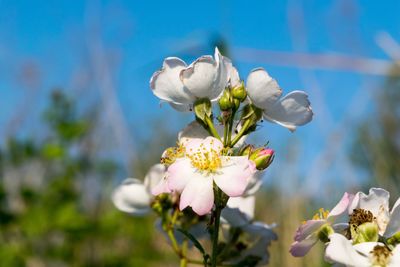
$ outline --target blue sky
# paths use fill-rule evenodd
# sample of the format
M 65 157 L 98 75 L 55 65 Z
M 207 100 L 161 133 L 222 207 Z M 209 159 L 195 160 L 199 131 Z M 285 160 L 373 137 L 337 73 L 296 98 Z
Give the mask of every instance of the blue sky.
M 314 160 L 329 146 L 329 135 L 345 120 L 356 120 L 369 115 L 373 104 L 369 95 L 378 89 L 383 77 L 338 70 L 314 69 L 300 69 L 295 66 L 278 66 L 264 60 L 244 61 L 241 56 L 242 49 L 255 49 L 271 51 L 344 54 L 352 56 L 385 59 L 390 59 L 376 43 L 376 35 L 383 31 L 387 32 L 396 40 L 400 40 L 399 1 L 345 1 L 260 1 L 89 1 L 22 1 L 0 0 L 0 80 L 1 104 L 0 125 L 6 126 L 19 106 L 32 102 L 27 110 L 38 111 L 45 105 L 48 92 L 55 87 L 62 87 L 68 90 L 73 87 L 77 71 L 83 66 L 91 65 L 88 57 L 93 31 L 98 34 L 107 54 L 112 71 L 112 83 L 117 93 L 117 99 L 130 126 L 134 128 L 145 124 L 148 117 L 172 116 L 171 120 L 184 119 L 178 125 L 191 121 L 191 116 L 176 116 L 168 106 L 159 107 L 159 102 L 149 90 L 148 82 L 153 72 L 160 68 L 163 58 L 170 56 L 180 56 L 189 62 L 198 56 L 214 52 L 211 42 L 216 36 L 221 36 L 229 45 L 231 56 L 244 79 L 250 70 L 261 65 L 280 83 L 285 93 L 297 89 L 308 91 L 315 113 L 315 118 L 312 123 L 301 128 L 294 134 L 276 125 L 264 124 L 258 135 L 259 140 L 268 139 L 280 155 L 285 154 L 286 146 L 295 140 L 301 141 L 300 159 L 296 167 L 302 176 L 309 175 L 315 164 L 321 164 Z M 31 63 L 39 67 L 40 79 L 34 92 L 18 80 L 21 68 Z M 325 179 L 347 179 L 340 161 L 330 167 L 335 175 Z M 278 156 L 271 172 L 277 174 L 283 163 Z M 34 126 L 39 116 L 33 111 L 26 124 Z M 343 127 L 350 135 L 352 128 Z

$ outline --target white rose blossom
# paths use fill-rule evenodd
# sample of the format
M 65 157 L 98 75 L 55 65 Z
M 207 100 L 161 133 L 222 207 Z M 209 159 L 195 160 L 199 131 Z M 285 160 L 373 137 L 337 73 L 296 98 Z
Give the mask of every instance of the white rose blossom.
M 297 126 L 300 126 L 306 124 L 312 120 L 313 114 L 307 94 L 302 91 L 293 91 L 281 98 L 282 90 L 276 81 L 272 78 L 269 75 L 263 68 L 258 68 L 251 71 L 247 78 L 246 85 L 248 96 L 252 104 L 263 110 L 263 118 L 269 121 L 276 123 L 285 127 L 291 131 L 295 131 Z M 230 73 L 238 73 L 232 70 L 231 69 Z M 235 82 L 238 78 L 234 78 Z
M 169 57 L 164 60 L 162 69 L 154 73 L 150 81 L 150 86 L 153 92 L 158 98 L 171 104 L 171 106 L 179 111 L 189 111 L 197 100 L 206 98 L 213 102 L 219 98 L 228 82 L 228 77 L 227 66 L 230 60 L 222 56 L 216 47 L 214 57 L 210 56 L 202 56 L 188 66 L 184 61 L 176 57 Z

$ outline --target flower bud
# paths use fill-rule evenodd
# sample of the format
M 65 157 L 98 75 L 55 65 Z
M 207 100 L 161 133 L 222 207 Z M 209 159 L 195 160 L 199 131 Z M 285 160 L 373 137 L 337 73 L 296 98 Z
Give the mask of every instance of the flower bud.
M 231 89 L 232 94 L 233 98 L 234 98 L 240 101 L 241 102 L 245 100 L 247 96 L 247 91 L 246 93 L 245 87 L 243 81 L 242 81 L 239 86 L 237 86 Z
M 396 245 L 400 243 L 400 232 L 396 232 L 396 233 L 387 239 L 387 243 L 391 245 Z
M 274 152 L 272 149 L 264 148 L 262 147 L 255 150 L 250 154 L 249 159 L 253 161 L 255 163 L 257 170 L 263 170 L 267 168 L 272 162 L 273 160 Z
M 223 94 L 218 101 L 219 106 L 222 111 L 226 111 L 231 109 L 233 106 L 233 104 L 231 100 L 231 96 L 229 90 L 225 89 L 223 93 Z
M 357 234 L 355 238 L 353 240 L 353 244 L 356 244 L 366 242 L 377 242 L 379 237 L 379 231 L 378 226 L 376 223 L 372 222 L 367 222 L 362 224 L 357 227 Z

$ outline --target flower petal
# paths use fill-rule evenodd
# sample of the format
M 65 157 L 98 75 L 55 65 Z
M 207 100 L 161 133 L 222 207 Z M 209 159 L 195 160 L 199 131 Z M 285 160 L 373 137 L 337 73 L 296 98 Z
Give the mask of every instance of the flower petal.
M 248 95 L 254 105 L 262 109 L 268 108 L 274 104 L 278 100 L 282 93 L 281 89 L 275 80 L 271 78 L 267 72 L 262 68 L 259 68 L 252 70 L 247 79 L 246 84 Z
M 182 70 L 186 68 L 185 62 L 178 58 L 174 57 L 169 57 L 164 60 L 162 69 L 154 73 L 150 81 L 150 86 L 154 94 L 159 98 L 168 102 L 173 102 L 179 104 L 190 104 L 194 102 L 195 98 L 184 86 L 179 78 L 179 74 Z
M 263 183 L 262 176 L 262 172 L 255 172 L 250 178 L 248 182 L 247 186 L 243 195 L 243 197 L 245 197 L 253 195 L 259 190 Z
M 276 102 L 273 106 L 265 108 L 263 113 L 263 117 L 267 120 L 274 122 L 283 126 L 287 128 L 291 131 L 295 131 L 296 126 L 300 126 L 306 124 L 312 120 L 313 114 L 308 97 L 306 93 L 302 91 L 293 91 L 280 100 Z
M 325 252 L 325 259 L 330 262 L 334 262 L 346 265 L 346 266 L 361 267 L 368 266 L 372 265 L 369 262 L 368 257 L 363 256 L 358 253 L 353 247 L 350 240 L 342 235 L 334 233 L 330 237 L 330 241 L 327 246 Z
M 187 158 L 178 158 L 174 163 L 170 165 L 167 171 L 167 178 L 168 186 L 171 190 L 179 192 L 181 192 L 192 178 L 192 176 L 196 174 L 194 169 L 192 167 L 190 160 Z
M 313 246 L 317 243 L 318 239 L 317 235 L 315 234 L 314 234 L 300 241 L 295 241 L 291 246 L 289 251 L 293 257 L 302 257 L 306 255 Z
M 234 197 L 241 196 L 246 188 L 250 178 L 256 171 L 254 163 L 249 160 L 247 156 L 234 157 L 230 157 L 222 156 L 221 159 L 222 163 L 222 167 L 214 174 L 214 180 L 218 187 L 229 196 Z
M 215 60 L 210 56 L 203 56 L 199 58 L 195 61 L 188 67 L 180 71 L 180 78 L 182 82 L 195 97 L 200 98 L 207 98 L 213 101 L 221 95 L 226 85 L 228 78 L 226 63 L 227 64 L 216 47 L 215 54 Z
M 149 192 L 151 192 L 154 187 L 159 184 L 160 181 L 165 177 L 166 173 L 166 167 L 162 164 L 154 164 L 147 173 L 144 180 L 144 184 Z
M 250 223 L 250 221 L 254 216 L 255 197 L 253 196 L 244 198 L 242 197 L 230 197 L 227 203 L 227 207 L 222 210 L 222 216 L 231 226 L 235 227 L 239 227 L 244 225 Z
M 237 87 L 241 85 L 241 81 L 237 69 L 233 66 L 231 61 L 225 57 L 224 58 L 224 59 L 226 63 L 227 71 L 228 75 L 228 79 L 230 83 L 231 88 L 233 88 Z
M 395 233 L 400 231 L 400 207 L 399 205 L 395 205 L 391 212 L 390 219 L 384 234 L 385 237 L 390 237 L 395 234 Z
M 343 196 L 337 205 L 332 209 L 328 215 L 328 219 L 332 222 L 339 216 L 346 212 L 350 204 L 354 197 L 355 196 L 346 192 L 345 192 Z
M 320 227 L 326 223 L 326 220 L 308 220 L 297 229 L 294 239 L 296 241 L 300 241 L 305 239 L 310 235 L 315 232 L 319 230 Z
M 392 255 L 389 262 L 388 267 L 396 267 L 400 266 L 400 245 L 397 245 L 392 251 Z
M 140 180 L 132 178 L 128 178 L 121 183 L 113 192 L 111 197 L 114 204 L 119 210 L 136 215 L 142 215 L 147 213 L 150 209 L 150 205 L 151 197 L 148 192 L 146 188 Z
M 211 178 L 203 176 L 199 174 L 194 174 L 190 179 L 190 180 L 185 187 L 181 195 L 180 202 L 180 210 L 184 209 L 188 206 L 192 207 L 193 211 L 199 215 L 204 215 L 210 212 L 213 206 L 214 198 L 213 186 L 213 182 Z

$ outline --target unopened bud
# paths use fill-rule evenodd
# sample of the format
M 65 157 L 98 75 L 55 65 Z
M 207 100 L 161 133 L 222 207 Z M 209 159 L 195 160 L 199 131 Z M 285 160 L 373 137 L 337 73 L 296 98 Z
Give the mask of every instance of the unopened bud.
M 400 243 L 400 232 L 396 232 L 396 233 L 387 239 L 387 243 L 391 245 L 396 245 Z
M 225 89 L 222 96 L 220 98 L 218 102 L 221 110 L 224 111 L 230 110 L 233 106 L 233 105 L 230 92 L 229 93 L 229 89 Z
M 263 170 L 267 168 L 272 162 L 273 160 L 274 152 L 272 149 L 264 148 L 259 148 L 255 150 L 250 154 L 249 159 L 253 161 L 255 164 L 257 169 L 259 170 Z
M 379 237 L 379 231 L 378 226 L 376 223 L 372 222 L 367 222 L 362 224 L 357 227 L 357 234 L 355 238 L 353 240 L 353 244 L 355 244 L 367 242 L 377 242 Z
M 334 232 L 333 228 L 329 224 L 325 224 L 320 228 L 318 232 L 318 236 L 319 240 L 323 242 L 324 243 L 329 242 L 329 236 L 333 234 Z
M 247 95 L 243 81 L 239 84 L 240 85 L 231 89 L 231 92 L 233 97 L 241 102 L 245 100 Z

